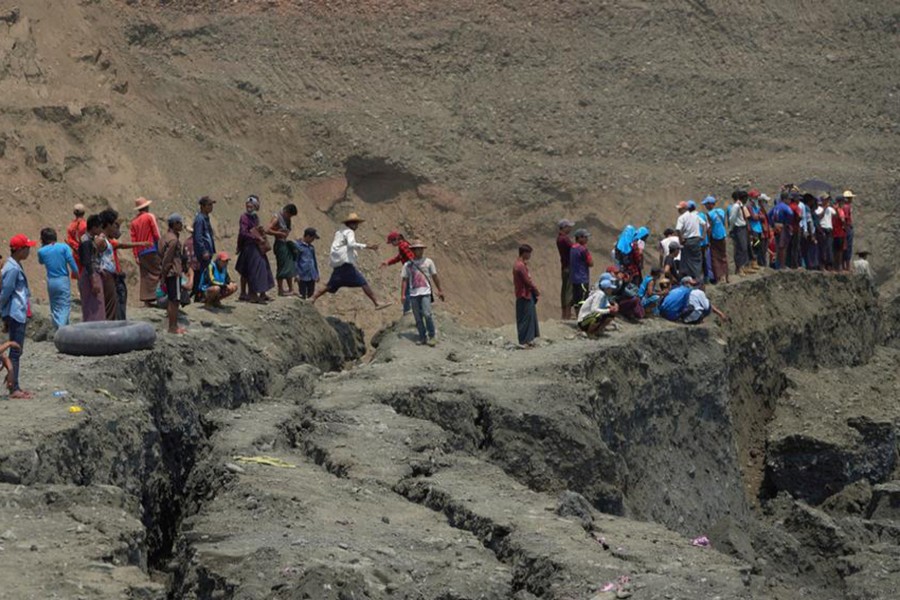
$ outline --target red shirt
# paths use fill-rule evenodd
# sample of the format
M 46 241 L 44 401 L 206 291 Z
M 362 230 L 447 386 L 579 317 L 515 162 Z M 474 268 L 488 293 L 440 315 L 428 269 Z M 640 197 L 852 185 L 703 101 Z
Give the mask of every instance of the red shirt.
M 397 248 L 398 248 L 398 254 L 386 262 L 389 265 L 400 263 L 404 264 L 409 261 L 414 260 L 415 256 L 410 246 L 409 242 L 404 239 L 399 241 Z
M 77 260 L 81 237 L 86 233 L 86 220 L 83 218 L 76 218 L 68 225 L 66 242 L 72 250 Z
M 132 242 L 140 242 L 149 241 L 155 244 L 159 241 L 160 235 L 155 216 L 148 212 L 143 212 L 130 222 L 130 236 Z M 150 248 L 143 248 L 137 247 L 133 249 L 135 258 L 139 258 L 141 252 L 148 250 Z
M 116 272 L 117 273 L 122 273 L 120 266 L 118 253 L 119 245 L 119 241 L 115 239 L 110 239 L 109 242 L 113 249 L 113 256 Z
M 569 236 L 559 232 L 557 239 L 557 246 L 560 257 L 561 265 L 562 269 L 568 269 L 570 264 L 570 253 L 573 243 Z
M 845 217 L 844 208 L 836 208 L 836 214 L 832 217 L 833 233 L 833 238 L 845 238 L 846 234 L 844 226 L 844 221 Z
M 514 266 L 513 273 L 513 278 L 516 298 L 527 299 L 532 299 L 536 288 L 530 276 L 527 265 L 524 260 L 518 258 Z
M 850 204 L 846 204 L 843 208 L 844 214 L 844 225 L 845 229 L 852 228 L 853 226 L 852 212 L 852 208 Z

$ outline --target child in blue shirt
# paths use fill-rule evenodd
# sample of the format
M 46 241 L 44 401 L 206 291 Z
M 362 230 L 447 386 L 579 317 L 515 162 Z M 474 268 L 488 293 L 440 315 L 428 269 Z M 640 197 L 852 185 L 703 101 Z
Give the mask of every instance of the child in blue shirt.
M 316 229 L 310 227 L 305 230 L 302 238 L 295 242 L 298 252 L 296 262 L 298 285 L 298 292 L 301 298 L 311 298 L 315 292 L 315 285 L 319 280 L 319 274 L 313 241 L 320 239 Z
M 20 262 L 27 259 L 31 249 L 37 243 L 18 233 L 10 239 L 10 249 L 11 255 L 0 272 L 2 283 L 0 290 L 0 316 L 3 320 L 4 330 L 8 331 L 11 344 L 10 356 L 11 370 L 6 382 L 12 399 L 29 399 L 33 397 L 31 393 L 20 388 L 19 383 L 19 364 L 24 345 L 30 291 L 25 273 Z
M 47 275 L 47 284 L 53 325 L 58 328 L 69 324 L 71 303 L 71 294 L 70 275 L 78 276 L 78 268 L 72 250 L 67 244 L 58 243 L 57 232 L 51 228 L 43 228 L 41 232 L 41 240 L 42 246 L 38 252 L 38 262 L 46 267 Z

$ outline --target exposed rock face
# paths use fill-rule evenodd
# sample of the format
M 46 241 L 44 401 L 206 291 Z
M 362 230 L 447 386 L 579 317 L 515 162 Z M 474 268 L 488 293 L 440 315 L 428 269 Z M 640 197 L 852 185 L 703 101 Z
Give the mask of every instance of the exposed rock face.
M 895 420 L 888 406 L 874 411 L 867 401 L 892 392 L 893 376 L 878 379 L 872 394 L 852 392 L 875 372 L 896 372 L 897 350 L 876 346 L 878 313 L 873 295 L 854 278 L 780 274 L 716 291 L 712 299 L 733 317 L 728 324 L 687 327 L 655 320 L 623 327 L 598 342 L 571 338 L 566 326 L 548 324 L 548 341 L 531 353 L 512 350 L 498 333 L 463 329 L 441 320 L 438 349 L 415 347 L 406 337 L 406 321 L 381 334 L 373 362 L 339 374 L 332 371 L 358 356 L 359 338 L 351 325 L 329 323 L 305 305 L 277 303 L 234 325 L 213 317 L 198 323 L 188 340 L 164 337 L 155 351 L 105 360 L 56 357 L 47 342 L 32 343 L 33 360 L 59 363 L 52 385 L 63 385 L 86 406 L 87 420 L 48 420 L 54 426 L 38 429 L 44 405 L 0 453 L 2 479 L 30 488 L 53 482 L 63 496 L 76 486 L 113 485 L 129 531 L 95 585 L 113 595 L 127 573 L 131 594 L 174 597 L 469 598 L 557 599 L 593 596 L 610 583 L 621 597 L 794 598 L 801 587 L 823 598 L 881 597 L 900 567 L 892 548 L 900 539 L 895 523 L 897 494 L 887 464 L 869 459 L 864 476 L 824 470 L 839 492 L 815 507 L 811 491 L 822 488 L 823 471 L 801 467 L 777 441 L 800 433 L 829 443 L 804 449 L 811 460 L 825 461 L 834 452 L 885 455 L 882 424 Z M 104 560 L 100 530 L 72 569 Z M 742 311 L 748 299 L 760 297 L 767 312 L 762 319 Z M 164 591 L 146 573 L 155 567 L 170 573 Z M 822 299 L 847 318 L 836 320 L 816 304 Z M 692 548 L 691 539 L 705 533 L 713 548 Z M 63 590 L 61 580 L 50 579 L 43 590 Z M 834 405 L 817 400 L 827 389 Z M 27 515 L 46 510 L 33 502 Z M 0 506 L 0 526 L 10 515 Z

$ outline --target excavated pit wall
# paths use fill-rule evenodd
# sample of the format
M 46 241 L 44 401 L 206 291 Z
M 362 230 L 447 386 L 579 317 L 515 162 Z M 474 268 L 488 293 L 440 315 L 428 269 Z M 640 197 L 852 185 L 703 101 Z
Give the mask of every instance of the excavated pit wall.
M 499 384 L 495 375 L 447 380 L 423 378 L 411 387 L 373 395 L 404 415 L 431 420 L 454 434 L 453 449 L 483 454 L 526 485 L 538 491 L 575 490 L 601 511 L 661 523 L 685 534 L 707 531 L 725 517 L 743 521 L 759 500 L 773 492 L 764 474 L 766 421 L 786 384 L 785 368 L 813 369 L 818 366 L 857 365 L 868 361 L 880 337 L 877 295 L 862 277 L 798 273 L 779 273 L 711 291 L 713 300 L 731 317 L 722 327 L 641 326 L 646 328 L 608 336 L 602 344 L 565 345 L 546 362 L 530 364 L 511 374 L 507 383 Z
M 335 370 L 362 356 L 364 347 L 361 331 L 353 325 L 323 318 L 310 306 L 297 304 L 274 309 L 248 331 L 229 325 L 217 326 L 210 322 L 190 339 L 161 336 L 154 350 L 98 360 L 65 384 L 72 391 L 101 387 L 113 401 L 75 426 L 44 437 L 35 447 L 0 457 L 0 483 L 30 484 L 114 485 L 141 500 L 140 517 L 147 529 L 146 541 L 136 552 L 141 567 L 164 568 L 181 518 L 195 510 L 198 502 L 216 493 L 212 487 L 184 489 L 196 461 L 203 455 L 211 431 L 203 416 L 211 409 L 235 407 L 262 399 L 273 386 L 282 385 L 283 374 L 296 364 L 310 364 L 322 370 Z M 138 406 L 130 400 L 141 399 Z

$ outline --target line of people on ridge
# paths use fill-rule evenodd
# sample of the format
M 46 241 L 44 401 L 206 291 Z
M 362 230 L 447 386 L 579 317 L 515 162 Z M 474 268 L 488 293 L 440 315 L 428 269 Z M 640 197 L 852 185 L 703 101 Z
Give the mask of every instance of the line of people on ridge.
M 734 191 L 728 209 L 718 208 L 715 196 L 708 196 L 701 202 L 706 212 L 701 212 L 693 199 L 676 205 L 679 215 L 674 228 L 667 228 L 659 245 L 659 263 L 647 273 L 644 256 L 650 232 L 646 227 L 625 226 L 611 253 L 611 264 L 592 287 L 590 273 L 595 261 L 588 248 L 590 233 L 585 229 L 573 230 L 575 223 L 567 219 L 559 220 L 557 242 L 561 265 L 560 303 L 562 320 L 571 320 L 574 310 L 579 329 L 592 338 L 612 324 L 616 315 L 637 322 L 649 313 L 687 324 L 696 324 L 712 313 L 727 321 L 726 315 L 712 304 L 703 289 L 705 283 L 729 282 L 727 239 L 731 239 L 735 275 L 750 274 L 763 267 L 839 271 L 850 271 L 874 279 L 865 251 L 856 253 L 859 258 L 851 263 L 854 239 L 852 205 L 855 194 L 849 189 L 835 199 L 836 207 L 831 206 L 832 198 L 827 194 L 816 197 L 788 184 L 782 187 L 772 208 L 768 208 L 769 197 L 755 189 Z M 529 274 L 527 265 L 534 250 L 527 244 L 520 247 L 513 273 L 516 302 L 516 316 L 519 345 L 531 348 L 539 334 L 536 306 L 540 292 Z
M 182 215 L 173 212 L 165 220 L 167 228 L 163 234 L 150 208 L 152 201 L 145 198 L 135 200 L 136 215 L 129 224 L 130 241 L 121 241 L 123 218 L 111 207 L 86 217 L 86 207 L 79 203 L 73 207 L 74 218 L 67 228 L 65 242 L 60 242 L 55 228 L 41 229 L 38 262 L 45 267 L 51 319 L 56 328 L 69 325 L 71 312 L 71 281 L 76 280 L 81 303 L 82 321 L 125 320 L 128 295 L 126 275 L 120 264 L 119 250 L 132 250 L 139 270 L 139 298 L 147 307 L 166 307 L 168 332 L 178 334 L 186 332 L 178 324 L 178 309 L 194 300 L 213 310 L 240 289 L 239 301 L 264 304 L 272 299 L 267 294 L 277 283 L 279 296 L 295 295 L 314 302 L 325 293 L 335 293 L 342 287 L 360 287 L 379 311 L 393 303 L 381 303 L 357 266 L 359 249 L 378 250 L 378 245 L 358 242 L 354 234 L 364 219 L 352 212 L 335 233 L 328 258 L 333 272 L 325 285 L 316 290 L 320 277 L 314 242 L 320 238 L 315 228 L 306 228 L 299 239 L 291 240 L 292 222 L 298 211 L 294 204 L 285 205 L 264 227 L 259 220 L 260 199 L 255 195 L 247 198 L 239 223 L 236 269 L 239 275 L 239 285 L 232 281 L 228 268 L 231 258 L 227 252 L 218 250 L 210 216 L 217 201 L 205 195 L 200 199 L 192 227 L 186 227 Z M 27 320 L 31 317 L 30 290 L 22 264 L 37 243 L 21 233 L 10 238 L 10 255 L 3 264 L 0 314 L 10 342 L 0 345 L 0 366 L 8 371 L 6 383 L 12 398 L 31 398 L 31 394 L 19 387 L 19 365 L 24 345 Z M 401 233 L 391 232 L 386 241 L 398 249 L 397 255 L 381 263 L 382 267 L 402 263 L 400 292 L 405 312 L 413 312 L 420 344 L 435 345 L 436 335 L 431 306 L 435 294 L 443 301 L 444 294 L 434 261 L 424 256 L 425 244 L 419 240 L 407 241 Z M 276 269 L 274 275 L 268 258 L 269 251 L 275 255 Z M 181 240 L 186 228 L 189 237 Z

